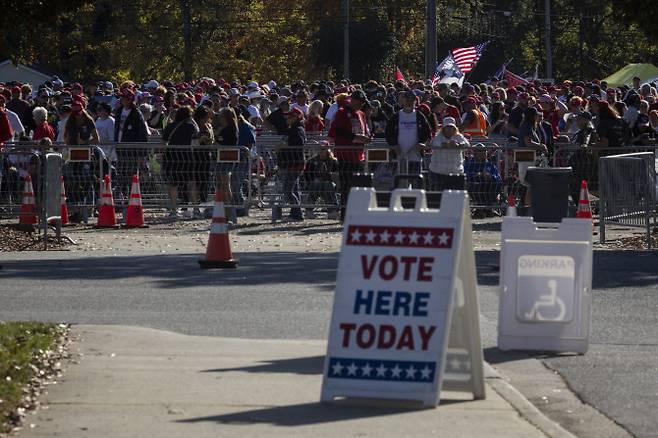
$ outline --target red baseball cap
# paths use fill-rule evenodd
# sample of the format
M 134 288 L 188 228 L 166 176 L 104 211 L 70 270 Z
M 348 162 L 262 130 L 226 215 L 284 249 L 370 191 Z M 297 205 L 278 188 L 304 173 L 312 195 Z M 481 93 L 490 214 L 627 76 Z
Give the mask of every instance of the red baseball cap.
M 20 94 L 21 92 L 21 88 L 17 86 L 15 86 L 11 88 L 11 93 L 14 94 Z

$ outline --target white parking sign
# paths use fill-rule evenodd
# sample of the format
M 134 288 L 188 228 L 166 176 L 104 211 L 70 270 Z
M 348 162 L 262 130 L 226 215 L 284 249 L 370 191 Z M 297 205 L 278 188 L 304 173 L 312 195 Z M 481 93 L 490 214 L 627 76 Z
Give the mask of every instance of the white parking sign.
M 564 219 L 557 229 L 538 229 L 529 217 L 506 217 L 503 223 L 501 253 L 501 288 L 498 330 L 498 347 L 503 350 L 515 349 L 530 350 L 567 351 L 583 353 L 588 349 L 589 331 L 589 313 L 591 298 L 592 249 L 592 222 L 581 219 Z
M 467 235 L 470 243 L 471 226 L 464 219 L 468 198 L 464 192 L 445 193 L 440 210 L 426 209 L 424 191 L 398 190 L 393 193 L 390 208 L 376 208 L 374 189 L 353 189 L 349 198 L 323 382 L 322 400 L 327 401 L 339 396 L 350 396 L 416 400 L 432 406 L 437 404 L 444 370 L 455 380 L 462 381 L 461 389 L 468 388 L 478 397 L 484 397 L 483 385 L 473 389 L 482 371 L 482 354 L 480 345 L 475 284 L 474 258 L 471 245 L 464 246 L 461 239 Z M 462 314 L 455 320 L 463 323 L 468 319 L 472 325 L 455 329 L 455 348 L 448 352 L 448 342 L 451 335 L 451 321 L 454 306 L 460 307 Z M 415 210 L 402 210 L 400 200 L 402 196 L 416 197 Z

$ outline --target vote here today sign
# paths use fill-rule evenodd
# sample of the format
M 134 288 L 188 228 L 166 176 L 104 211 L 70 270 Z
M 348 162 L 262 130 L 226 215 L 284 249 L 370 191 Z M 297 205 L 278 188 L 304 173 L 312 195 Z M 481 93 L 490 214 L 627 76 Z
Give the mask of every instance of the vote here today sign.
M 329 400 L 336 396 L 369 397 L 408 400 L 420 400 L 429 405 L 437 405 L 451 313 L 456 257 L 461 223 L 457 219 L 437 220 L 436 215 L 410 212 L 400 213 L 385 211 L 369 214 L 348 216 L 339 264 L 338 276 L 323 383 L 323 400 Z

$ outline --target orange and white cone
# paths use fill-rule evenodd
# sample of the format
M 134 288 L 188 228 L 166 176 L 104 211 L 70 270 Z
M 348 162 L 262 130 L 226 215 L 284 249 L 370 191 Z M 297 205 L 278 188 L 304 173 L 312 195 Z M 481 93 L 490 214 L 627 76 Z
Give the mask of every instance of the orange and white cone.
M 67 205 L 66 200 L 65 186 L 64 182 L 64 178 L 65 177 L 61 176 L 61 206 L 60 210 L 61 222 L 61 226 L 65 226 L 69 225 L 69 221 L 68 217 L 69 217 Z M 54 225 L 54 221 L 50 222 L 49 221 L 49 225 Z
M 221 191 L 217 190 L 215 196 L 215 201 L 209 239 L 205 259 L 198 261 L 202 269 L 221 268 L 228 268 L 233 269 L 237 268 L 238 260 L 233 258 L 228 235 L 228 228 L 224 204 Z
M 101 184 L 101 199 L 98 218 L 96 228 L 116 228 L 117 226 L 115 211 L 110 179 L 107 174 Z
M 586 181 L 582 179 L 580 193 L 580 197 L 578 205 L 578 209 L 576 214 L 576 218 L 583 219 L 588 219 L 592 221 L 593 217 L 589 200 L 589 195 Z
M 19 224 L 24 225 L 33 225 L 37 224 L 37 220 L 35 198 L 31 176 L 28 174 L 25 179 L 24 191 L 22 195 L 22 201 L 19 213 Z
M 138 175 L 136 173 L 133 177 L 129 203 L 127 211 L 125 227 L 129 228 L 140 227 L 145 228 L 144 212 L 141 199 L 141 193 L 139 179 Z
M 516 203 L 516 199 L 514 195 L 509 195 L 508 198 L 507 206 L 506 217 L 516 217 L 517 215 Z

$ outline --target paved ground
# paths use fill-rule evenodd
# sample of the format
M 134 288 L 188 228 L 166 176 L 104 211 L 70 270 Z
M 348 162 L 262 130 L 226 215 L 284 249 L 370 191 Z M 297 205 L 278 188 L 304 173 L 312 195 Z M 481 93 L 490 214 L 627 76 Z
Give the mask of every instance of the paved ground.
M 207 272 L 199 270 L 196 262 L 205 247 L 206 232 L 200 223 L 177 227 L 155 227 L 149 230 L 100 232 L 94 231 L 77 231 L 72 235 L 82 243 L 71 252 L 0 254 L 0 319 L 33 319 L 82 323 L 139 325 L 189 334 L 248 338 L 325 339 L 331 307 L 340 230 L 335 223 L 317 222 L 310 228 L 297 225 L 255 225 L 242 228 L 231 234 L 235 249 L 241 260 L 241 268 L 233 272 Z M 636 435 L 642 437 L 658 436 L 652 424 L 654 413 L 658 411 L 658 326 L 655 315 L 658 308 L 658 266 L 655 262 L 655 254 L 618 251 L 596 251 L 591 350 L 586 356 L 543 357 L 543 362 L 563 375 L 571 388 L 585 401 L 592 404 Z M 486 357 L 503 371 L 510 370 L 527 358 L 501 354 L 495 349 L 498 275 L 491 267 L 496 263 L 497 224 L 489 222 L 475 224 L 482 316 L 481 320 Z M 548 404 L 560 422 L 580 432 L 587 427 L 574 418 L 573 409 L 552 401 L 557 398 L 551 389 L 533 387 L 532 380 L 538 376 L 531 373 L 515 383 L 537 397 L 536 404 Z M 623 436 L 618 429 L 613 433 L 581 436 Z M 515 375 L 522 376 L 522 369 L 516 368 Z
M 146 436 L 169 437 L 301 436 L 330 437 L 342 436 L 375 437 L 425 437 L 429 436 L 530 438 L 546 436 L 521 417 L 517 411 L 491 387 L 500 385 L 499 379 L 489 371 L 487 379 L 487 400 L 473 401 L 461 393 L 444 393 L 438 410 L 382 403 L 378 406 L 341 402 L 330 405 L 319 404 L 323 357 L 326 347 L 323 341 L 263 341 L 189 336 L 143 328 L 91 326 L 76 326 L 72 333 L 81 337 L 74 348 L 83 354 L 79 363 L 66 370 L 64 380 L 50 389 L 47 398 L 48 408 L 28 417 L 28 427 L 20 436 L 24 438 L 49 437 L 127 437 Z

